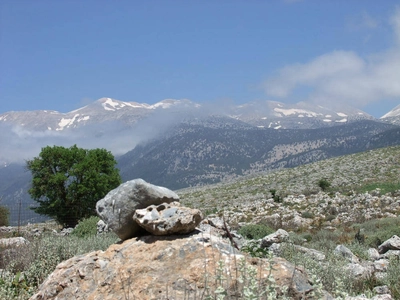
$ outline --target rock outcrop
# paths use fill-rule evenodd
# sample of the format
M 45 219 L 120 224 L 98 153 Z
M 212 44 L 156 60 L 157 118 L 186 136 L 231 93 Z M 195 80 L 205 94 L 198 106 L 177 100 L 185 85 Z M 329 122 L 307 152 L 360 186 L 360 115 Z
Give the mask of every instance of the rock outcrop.
M 219 284 L 217 277 L 221 275 L 227 278 L 226 291 L 229 296 L 237 295 L 240 299 L 243 292 L 243 283 L 249 287 L 251 281 L 240 283 L 238 279 L 244 271 L 248 281 L 252 269 L 257 279 L 262 278 L 264 290 L 269 286 L 278 291 L 284 287 L 288 287 L 293 298 L 304 299 L 313 292 L 313 287 L 302 269 L 296 268 L 283 258 L 276 257 L 269 260 L 246 257 L 237 251 L 223 239 L 197 231 L 189 235 L 159 236 L 143 236 L 127 240 L 119 244 L 112 245 L 105 251 L 98 251 L 72 258 L 59 264 L 56 269 L 41 285 L 37 293 L 30 300 L 56 299 L 60 300 L 81 299 L 97 299 L 102 300 L 113 299 L 199 299 L 210 291 L 216 291 Z M 275 283 L 268 279 L 271 272 Z
M 201 221 L 203 217 L 201 211 L 197 209 L 193 209 L 185 207 L 179 207 L 179 203 L 175 202 L 170 204 L 164 203 L 157 206 L 155 205 L 151 205 L 144 209 L 137 209 L 133 217 L 134 221 L 148 232 L 154 235 L 161 235 L 184 234 L 194 231 Z
M 14 237 L 10 238 L 4 238 L 0 239 L 0 247 L 20 247 L 18 246 L 29 244 L 29 243 L 30 242 L 23 237 Z
M 390 250 L 400 250 L 400 237 L 396 235 L 394 235 L 389 239 L 387 240 L 378 247 L 378 252 L 381 254 L 383 254 Z
M 174 192 L 164 187 L 156 186 L 146 182 L 142 179 L 135 179 L 124 183 L 115 189 L 111 191 L 102 199 L 97 202 L 96 207 L 97 215 L 107 224 L 109 229 L 115 232 L 121 240 L 125 240 L 137 236 L 141 229 L 141 228 L 133 219 L 133 215 L 136 209 L 142 209 L 152 205 L 158 205 L 164 203 L 170 203 L 175 201 L 179 201 L 179 196 Z

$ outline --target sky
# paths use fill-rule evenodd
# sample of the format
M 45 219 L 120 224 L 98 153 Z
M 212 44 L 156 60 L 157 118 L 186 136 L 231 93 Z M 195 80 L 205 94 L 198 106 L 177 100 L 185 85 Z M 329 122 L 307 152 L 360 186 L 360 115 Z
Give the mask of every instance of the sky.
M 242 0 L 151 0 L 147 1 L 125 0 L 71 0 L 65 1 L 43 0 L 0 0 L 0 114 L 9 111 L 44 110 L 71 111 L 103 97 L 108 97 L 119 100 L 153 104 L 167 98 L 191 100 L 198 103 L 227 103 L 240 104 L 255 101 L 273 100 L 288 103 L 311 101 L 321 105 L 346 103 L 365 111 L 375 117 L 380 117 L 400 104 L 400 2 L 391 0 Z

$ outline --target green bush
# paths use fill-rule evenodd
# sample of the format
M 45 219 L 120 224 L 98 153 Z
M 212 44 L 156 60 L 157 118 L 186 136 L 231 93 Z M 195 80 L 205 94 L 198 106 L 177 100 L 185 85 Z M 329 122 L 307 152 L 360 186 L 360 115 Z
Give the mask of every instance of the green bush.
M 8 208 L 4 206 L 0 206 L 0 226 L 8 226 L 9 224 L 9 210 Z
M 270 189 L 269 191 L 271 194 L 274 201 L 274 202 L 278 203 L 282 202 L 282 198 L 278 195 L 276 189 Z
M 335 219 L 336 217 L 336 215 L 332 214 L 328 215 L 325 219 L 325 221 L 331 221 Z
M 301 215 L 302 218 L 307 218 L 311 219 L 314 218 L 314 214 L 313 213 L 308 211 L 304 211 Z
M 320 179 L 318 182 L 318 186 L 324 191 L 325 191 L 331 186 L 330 181 L 329 183 L 327 179 Z
M 266 225 L 262 224 L 251 224 L 241 227 L 237 232 L 247 239 L 260 239 L 276 231 L 273 229 Z
M 92 216 L 79 222 L 78 224 L 72 232 L 71 235 L 77 236 L 82 238 L 90 236 L 95 236 L 97 233 L 97 224 L 100 219 L 100 218 L 96 216 Z

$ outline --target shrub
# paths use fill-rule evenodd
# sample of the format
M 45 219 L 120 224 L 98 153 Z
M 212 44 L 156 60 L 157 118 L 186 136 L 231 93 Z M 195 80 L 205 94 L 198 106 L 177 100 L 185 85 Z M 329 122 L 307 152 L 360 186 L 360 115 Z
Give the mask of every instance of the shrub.
M 320 179 L 318 182 L 318 186 L 324 191 L 325 191 L 331 186 L 330 181 L 329 183 L 327 179 Z
M 78 224 L 72 232 L 71 234 L 82 238 L 90 236 L 95 236 L 97 233 L 97 224 L 100 219 L 100 218 L 96 216 L 92 216 L 81 221 Z
M 314 214 L 313 213 L 308 211 L 304 211 L 301 215 L 302 218 L 307 218 L 311 219 L 314 218 Z
M 0 206 L 0 226 L 8 226 L 9 224 L 9 211 L 8 207 L 2 206 Z
M 278 203 L 282 202 L 282 198 L 278 195 L 276 189 L 272 189 L 268 191 L 271 193 L 271 194 L 274 201 L 274 202 Z
M 331 221 L 335 219 L 336 217 L 336 215 L 331 214 L 329 215 L 325 218 L 325 221 Z
M 274 229 L 273 229 L 266 225 L 262 224 L 251 224 L 241 227 L 237 232 L 247 239 L 260 239 L 274 232 Z

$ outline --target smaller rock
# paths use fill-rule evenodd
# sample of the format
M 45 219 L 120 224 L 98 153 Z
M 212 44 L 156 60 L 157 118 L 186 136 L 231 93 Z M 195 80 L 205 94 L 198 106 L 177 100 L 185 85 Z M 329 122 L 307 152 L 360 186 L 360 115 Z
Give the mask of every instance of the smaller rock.
M 325 254 L 317 250 L 300 246 L 296 245 L 295 244 L 295 249 L 301 252 L 306 254 L 313 259 L 319 261 L 324 261 L 325 259 Z
M 67 236 L 67 235 L 71 234 L 74 229 L 75 228 L 65 228 L 61 230 L 59 234 L 59 235 L 63 236 Z
M 360 262 L 359 258 L 352 253 L 350 249 L 349 249 L 343 245 L 339 245 L 335 248 L 334 252 L 335 254 L 340 255 L 344 257 L 351 263 L 355 264 Z
M 359 264 L 355 263 L 349 263 L 347 266 L 347 268 L 354 277 L 364 277 L 369 273 L 367 268 L 366 268 Z
M 289 238 L 289 236 L 288 232 L 282 229 L 278 229 L 276 232 L 268 235 L 261 239 L 261 247 L 267 248 L 273 244 L 274 243 L 281 243 L 285 241 Z
M 387 269 L 389 265 L 389 260 L 385 259 L 379 259 L 374 262 L 374 267 L 377 272 L 383 272 L 387 271 Z
M 203 217 L 200 210 L 183 207 L 179 207 L 177 203 L 168 204 L 164 203 L 159 205 L 152 205 L 144 209 L 136 209 L 133 219 L 136 223 L 150 233 L 156 235 L 185 234 L 194 231 L 197 226 L 201 221 Z
M 368 255 L 370 259 L 374 261 L 375 260 L 379 259 L 379 252 L 374 248 L 369 248 L 368 251 Z
M 0 246 L 5 247 L 20 247 L 18 246 L 29 244 L 29 241 L 22 237 L 15 237 L 11 238 L 6 238 L 0 239 Z
M 108 232 L 108 226 L 103 220 L 99 220 L 97 223 L 97 234 L 99 234 L 103 233 Z
M 377 294 L 381 295 L 384 294 L 390 294 L 390 290 L 388 286 L 384 285 L 385 286 L 380 286 L 374 287 L 373 291 Z
M 380 255 L 379 258 L 383 258 L 388 259 L 396 257 L 400 259 L 400 250 L 390 250 L 385 253 Z
M 224 222 L 222 218 L 218 217 L 213 217 L 215 218 L 210 218 L 208 219 L 208 223 L 212 226 L 218 229 L 222 229 L 223 230 L 225 229 L 224 224 Z M 227 225 L 228 227 L 228 224 Z M 228 228 L 229 230 L 229 227 Z
M 394 235 L 389 239 L 387 240 L 378 247 L 378 250 L 381 255 L 389 250 L 400 250 L 400 237 L 396 235 Z

